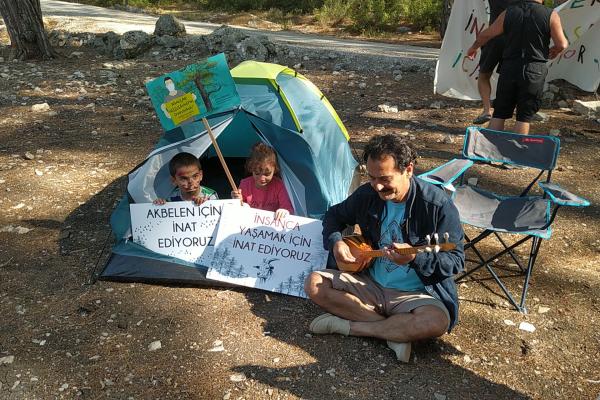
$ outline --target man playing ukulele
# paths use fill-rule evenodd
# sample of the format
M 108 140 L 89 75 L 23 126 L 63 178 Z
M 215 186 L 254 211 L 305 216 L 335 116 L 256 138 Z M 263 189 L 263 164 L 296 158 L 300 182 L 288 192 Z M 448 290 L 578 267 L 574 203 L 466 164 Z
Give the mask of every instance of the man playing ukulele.
M 355 274 L 333 269 L 312 272 L 305 281 L 305 291 L 312 300 L 328 312 L 316 318 L 310 325 L 310 331 L 319 334 L 336 333 L 346 335 L 375 337 L 386 340 L 401 361 L 409 362 L 412 341 L 444 335 L 456 324 L 458 312 L 458 297 L 452 277 L 464 269 L 463 232 L 456 207 L 442 189 L 413 177 L 413 170 L 417 155 L 411 147 L 395 135 L 375 136 L 366 144 L 363 155 L 370 181 L 359 188 L 343 202 L 330 208 L 323 219 L 323 233 L 325 245 L 339 264 L 358 263 L 358 270 L 366 266 L 366 262 L 353 256 L 341 233 L 346 227 L 358 224 L 365 239 L 375 248 L 383 249 L 384 257 L 376 258 L 370 267 Z M 428 244 L 426 238 L 437 234 L 441 236 L 447 232 L 449 241 L 457 245 L 452 250 L 441 252 L 421 252 L 416 254 L 400 255 L 393 250 Z

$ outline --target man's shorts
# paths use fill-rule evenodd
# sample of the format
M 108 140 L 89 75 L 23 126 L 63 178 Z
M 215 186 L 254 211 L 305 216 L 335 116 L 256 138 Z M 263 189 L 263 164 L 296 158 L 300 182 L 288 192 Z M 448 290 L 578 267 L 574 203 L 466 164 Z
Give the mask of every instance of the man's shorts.
M 334 289 L 346 292 L 352 294 L 369 307 L 381 315 L 388 317 L 392 315 L 403 313 L 407 313 L 419 307 L 429 305 L 437 307 L 446 315 L 448 323 L 447 329 L 450 323 L 450 316 L 448 310 L 442 302 L 426 293 L 420 292 L 404 292 L 393 289 L 384 288 L 371 279 L 367 270 L 356 274 L 351 274 L 333 269 L 326 269 L 319 271 L 314 271 L 323 277 L 331 281 Z
M 487 43 L 481 50 L 481 54 L 479 62 L 479 73 L 493 73 L 496 67 L 502 59 L 504 48 L 504 43 L 505 43 L 503 38 L 494 38 Z
M 547 73 L 547 69 L 545 63 L 529 63 L 517 70 L 507 69 L 503 68 L 501 71 L 496 91 L 496 97 L 494 101 L 494 107 L 493 118 L 508 119 L 512 118 L 514 111 L 516 107 L 516 120 L 520 122 L 530 122 L 541 107 L 544 83 Z

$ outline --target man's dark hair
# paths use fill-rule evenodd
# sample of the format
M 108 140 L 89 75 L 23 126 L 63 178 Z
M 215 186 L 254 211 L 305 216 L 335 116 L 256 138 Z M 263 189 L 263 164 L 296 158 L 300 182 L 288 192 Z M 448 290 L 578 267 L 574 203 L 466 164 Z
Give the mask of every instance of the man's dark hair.
M 173 79 L 169 76 L 168 76 L 164 78 L 163 82 L 166 83 L 167 80 L 169 80 L 173 81 Z
M 396 135 L 392 134 L 385 134 L 372 137 L 365 146 L 363 153 L 363 160 L 365 164 L 369 157 L 374 160 L 380 160 L 388 156 L 392 157 L 395 161 L 395 167 L 402 173 L 410 163 L 416 164 L 417 154 L 416 152 L 407 142 Z
M 169 165 L 169 171 L 171 176 L 175 177 L 178 168 L 196 165 L 201 172 L 202 170 L 201 163 L 197 157 L 190 153 L 182 152 L 177 154 L 170 160 Z

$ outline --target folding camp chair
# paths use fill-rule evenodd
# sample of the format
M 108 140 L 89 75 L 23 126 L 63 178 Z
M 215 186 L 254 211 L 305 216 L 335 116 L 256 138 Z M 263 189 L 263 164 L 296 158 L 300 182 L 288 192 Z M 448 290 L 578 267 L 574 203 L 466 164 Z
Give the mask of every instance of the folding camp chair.
M 473 127 L 468 127 L 466 131 L 461 159 L 455 159 L 418 177 L 429 182 L 440 185 L 453 192 L 452 196 L 461 218 L 460 222 L 482 229 L 476 237 L 470 238 L 466 235 L 465 250 L 470 248 L 476 255 L 475 266 L 456 278 L 459 282 L 484 266 L 498 284 L 512 305 L 520 312 L 526 313 L 525 303 L 530 279 L 542 241 L 550 238 L 552 230 L 551 226 L 560 207 L 564 206 L 589 207 L 588 201 L 550 182 L 560 150 L 560 142 L 558 138 L 549 136 L 525 135 Z M 472 185 L 464 184 L 465 172 L 475 163 L 491 166 L 497 163 L 501 165 L 526 167 L 536 171 L 536 177 L 517 195 L 499 195 Z M 516 300 L 494 269 L 497 259 L 505 255 L 509 255 L 519 268 L 524 280 L 520 301 Z M 476 246 L 489 235 L 495 237 L 502 244 L 503 250 L 492 256 L 486 258 Z M 524 260 L 513 250 L 531 240 L 528 259 Z M 524 237 L 509 245 L 502 236 L 503 233 L 518 234 Z M 542 191 L 540 195 L 530 193 L 537 181 Z M 451 183 L 458 179 L 460 184 L 455 187 Z M 513 171 L 504 171 L 505 175 L 510 175 Z

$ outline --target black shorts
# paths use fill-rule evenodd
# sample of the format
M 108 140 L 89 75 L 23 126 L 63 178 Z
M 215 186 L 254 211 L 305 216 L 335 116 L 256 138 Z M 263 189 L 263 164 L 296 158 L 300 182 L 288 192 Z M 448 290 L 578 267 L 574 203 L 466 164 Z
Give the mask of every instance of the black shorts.
M 506 68 L 503 68 L 500 74 L 496 91 L 496 97 L 494 101 L 494 108 L 493 117 L 501 119 L 511 119 L 516 106 L 516 120 L 520 122 L 530 122 L 535 114 L 539 111 L 542 101 L 542 96 L 547 70 L 545 63 L 530 63 L 515 70 Z
M 479 62 L 479 73 L 493 73 L 496 67 L 501 61 L 504 49 L 504 38 L 494 38 L 487 43 L 481 50 L 481 54 Z

